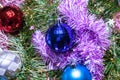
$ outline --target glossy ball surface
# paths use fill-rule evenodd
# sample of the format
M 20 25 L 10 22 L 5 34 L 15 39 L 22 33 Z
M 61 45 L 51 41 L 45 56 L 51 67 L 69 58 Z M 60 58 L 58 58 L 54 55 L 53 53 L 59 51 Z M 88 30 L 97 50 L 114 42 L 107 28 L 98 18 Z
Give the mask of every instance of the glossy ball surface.
M 16 73 L 20 71 L 22 65 L 21 60 L 19 56 L 19 55 L 16 54 L 11 52 L 5 51 L 1 52 L 0 53 L 0 75 L 2 76 L 13 77 L 17 74 Z
M 57 23 L 51 26 L 50 27 L 46 33 L 46 37 L 44 38 L 46 38 L 46 42 L 51 49 L 56 52 L 65 52 L 69 50 L 72 46 L 74 38 L 72 30 L 67 24 L 61 23 Z
M 9 33 L 13 33 L 17 31 L 22 27 L 23 23 L 23 14 L 21 10 L 19 9 L 20 8 L 14 5 L 8 5 L 10 6 L 6 6 L 0 9 L 0 30 L 2 30 Z
M 4 76 L 0 76 L 0 80 L 9 80 Z
M 92 80 L 92 78 L 90 72 L 85 66 L 78 64 L 75 66 L 67 66 L 63 72 L 62 75 L 62 80 Z

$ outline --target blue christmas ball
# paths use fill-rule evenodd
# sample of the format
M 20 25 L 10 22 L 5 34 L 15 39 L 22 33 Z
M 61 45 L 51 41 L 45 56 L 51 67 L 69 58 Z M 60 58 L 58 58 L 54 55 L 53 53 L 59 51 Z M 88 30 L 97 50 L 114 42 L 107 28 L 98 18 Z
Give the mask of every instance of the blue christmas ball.
M 4 76 L 0 76 L 0 80 L 9 80 Z
M 73 66 L 67 66 L 64 70 L 62 74 L 62 80 L 92 80 L 92 77 L 90 72 L 85 66 L 80 64 L 77 64 Z
M 72 48 L 73 43 L 74 39 L 73 33 L 72 30 L 67 24 L 58 22 L 58 23 L 55 24 L 51 26 L 50 27 L 46 33 L 46 37 L 45 37 L 47 45 L 54 51 L 57 52 L 65 52 L 69 50 L 71 48 Z

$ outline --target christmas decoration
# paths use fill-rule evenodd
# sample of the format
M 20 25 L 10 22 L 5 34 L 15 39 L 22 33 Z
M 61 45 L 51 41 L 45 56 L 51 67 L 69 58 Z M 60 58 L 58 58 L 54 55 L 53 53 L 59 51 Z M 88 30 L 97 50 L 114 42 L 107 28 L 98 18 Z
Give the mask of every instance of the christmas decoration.
M 32 26 L 28 29 L 30 30 L 34 30 L 34 28 L 36 27 Z
M 62 74 L 61 76 L 62 71 L 68 67 L 71 67 L 67 65 L 69 65 L 74 62 L 80 64 L 85 65 L 85 66 L 89 71 L 91 75 L 92 80 L 119 80 L 120 78 L 120 56 L 119 58 L 120 52 L 120 37 L 119 28 L 117 28 L 115 19 L 113 19 L 113 14 L 119 12 L 120 10 L 120 5 L 118 5 L 118 0 L 25 0 L 24 6 L 21 5 L 23 4 L 17 5 L 16 2 L 22 1 L 20 0 L 0 0 L 0 8 L 5 7 L 11 5 L 15 5 L 19 7 L 23 11 L 24 15 L 24 20 L 23 30 L 20 30 L 19 34 L 15 35 L 12 35 L 8 33 L 1 31 L 0 34 L 0 47 L 5 50 L 12 50 L 16 53 L 20 53 L 19 54 L 22 58 L 23 65 L 21 71 L 13 77 L 8 77 L 8 79 L 13 80 L 61 80 Z M 65 24 L 69 26 L 74 32 L 75 36 L 74 41 L 75 41 L 72 47 L 67 51 L 63 53 L 59 52 L 55 52 L 54 50 L 50 48 L 46 42 L 46 33 L 45 33 L 50 25 L 55 23 L 59 19 Z M 32 42 L 34 46 L 35 50 L 33 50 L 33 46 L 30 44 L 31 34 L 33 34 Z M 40 55 L 40 56 L 33 54 L 36 53 Z M 4 34 L 5 33 L 7 37 L 3 36 Z M 19 32 L 15 32 L 14 34 L 18 33 Z M 111 43 L 109 39 L 111 39 Z M 109 32 L 114 31 L 111 33 Z M 111 45 L 109 48 L 110 43 Z M 7 77 L 6 75 L 3 76 Z
M 54 50 L 56 52 L 65 52 L 71 48 L 73 43 L 74 39 L 73 33 L 70 27 L 67 25 L 63 23 L 58 22 L 58 23 L 55 24 L 51 26 L 48 30 L 46 34 L 46 42 L 50 48 Z
M 83 59 L 84 64 L 87 65 L 87 66 L 90 71 L 92 75 L 92 79 L 98 80 L 102 80 L 104 68 L 103 63 L 103 57 L 105 52 L 108 48 L 110 45 L 110 40 L 108 39 L 110 35 L 110 33 L 103 20 L 101 19 L 96 19 L 96 16 L 94 15 L 89 14 L 88 11 L 84 12 L 86 11 L 84 10 L 88 10 L 86 6 L 87 6 L 87 4 L 83 6 L 81 4 L 85 3 L 83 4 L 87 3 L 86 1 L 82 0 L 73 0 L 75 1 L 67 0 L 63 0 L 58 7 L 59 11 L 66 17 L 67 17 L 66 21 L 68 25 L 72 26 L 72 28 L 76 30 L 76 34 L 78 37 L 76 38 L 76 42 L 78 43 L 77 47 L 74 50 L 74 54 L 78 52 L 81 56 L 79 58 Z M 77 2 L 77 6 L 76 4 Z M 71 7 L 72 5 L 72 9 Z M 80 10 L 79 8 L 80 6 Z
M 114 14 L 113 17 L 113 18 L 115 22 L 115 26 L 119 31 L 120 29 L 120 12 L 118 12 Z
M 113 19 L 109 19 L 106 23 L 108 25 L 113 27 L 115 22 Z
M 120 0 L 118 0 L 118 3 L 120 7 Z
M 20 71 L 22 65 L 20 57 L 16 54 L 8 51 L 1 51 L 0 54 L 0 75 L 3 76 L 11 77 L 15 76 L 16 73 Z
M 0 76 L 0 80 L 9 80 L 4 76 Z
M 80 64 L 75 64 L 77 65 L 71 65 L 66 67 L 63 72 L 62 75 L 62 80 L 92 80 L 92 77 L 89 70 L 84 66 Z
M 6 32 L 12 33 L 19 30 L 22 26 L 23 22 L 23 14 L 20 9 L 16 6 L 6 6 L 0 9 L 0 30 L 2 30 Z
M 45 38 L 43 34 L 39 30 L 34 33 L 32 38 L 32 42 L 34 46 L 38 51 L 48 65 L 48 69 L 52 70 L 61 69 L 62 69 L 73 62 L 74 60 L 75 64 L 77 62 L 82 63 L 87 66 L 92 76 L 92 79 L 95 80 L 102 80 L 103 76 L 104 66 L 103 61 L 103 57 L 105 52 L 108 48 L 110 45 L 110 40 L 108 39 L 110 35 L 110 33 L 103 20 L 104 19 L 96 19 L 96 16 L 88 13 L 87 5 L 87 1 L 83 0 L 64 0 L 59 4 L 58 9 L 60 11 L 60 15 L 63 15 L 59 17 L 62 19 L 64 17 L 65 22 L 73 29 L 76 35 L 75 41 L 76 47 L 75 47 L 69 52 L 64 53 L 66 54 L 57 54 L 49 49 L 50 48 L 46 46 Z
M 0 49 L 1 47 L 4 51 L 4 49 L 8 49 L 8 38 L 1 30 L 0 32 Z
M 1 0 L 1 3 L 3 6 L 7 6 L 13 4 L 11 5 L 21 6 L 25 0 Z

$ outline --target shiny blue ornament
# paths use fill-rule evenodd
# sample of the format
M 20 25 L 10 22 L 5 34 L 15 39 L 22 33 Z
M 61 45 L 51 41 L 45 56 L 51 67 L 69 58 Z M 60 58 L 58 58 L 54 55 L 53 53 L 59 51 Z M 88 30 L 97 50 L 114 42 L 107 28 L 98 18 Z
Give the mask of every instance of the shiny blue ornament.
M 67 66 L 63 72 L 62 75 L 62 80 L 92 80 L 92 77 L 89 70 L 84 66 L 79 64 L 78 64 L 71 66 Z
M 4 76 L 0 76 L 0 80 L 9 80 Z
M 67 24 L 61 23 L 59 22 L 51 26 L 50 27 L 46 33 L 46 37 L 44 38 L 46 38 L 46 42 L 47 44 L 53 51 L 58 52 L 65 52 L 69 50 L 71 47 L 72 49 L 72 46 L 74 38 L 72 30 Z

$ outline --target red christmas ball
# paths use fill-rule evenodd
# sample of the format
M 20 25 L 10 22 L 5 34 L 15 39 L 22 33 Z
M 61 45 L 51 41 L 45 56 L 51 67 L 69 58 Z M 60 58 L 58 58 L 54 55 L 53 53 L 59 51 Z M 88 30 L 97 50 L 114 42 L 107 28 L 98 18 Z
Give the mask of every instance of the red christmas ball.
M 10 6 L 6 6 L 0 9 L 0 30 L 2 30 L 6 32 L 12 33 L 17 31 L 22 27 L 23 21 L 23 15 L 22 11 L 16 6 L 12 5 Z

